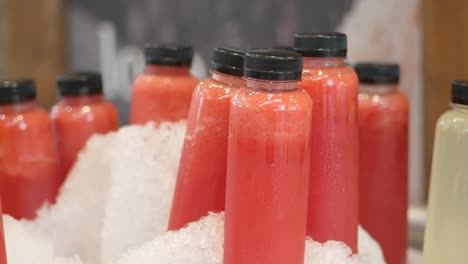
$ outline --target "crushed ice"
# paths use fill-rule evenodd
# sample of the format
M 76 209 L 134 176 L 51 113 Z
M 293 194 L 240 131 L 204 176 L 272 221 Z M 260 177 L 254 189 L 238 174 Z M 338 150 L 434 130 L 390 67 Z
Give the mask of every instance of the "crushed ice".
M 185 122 L 164 123 L 156 129 L 153 125 L 123 127 L 118 132 L 94 136 L 89 140 L 62 189 L 55 205 L 40 209 L 38 218 L 34 221 L 17 221 L 5 215 L 4 220 L 8 259 L 10 264 L 108 264 L 112 263 L 127 264 L 159 263 L 164 264 L 222 264 L 222 249 L 224 218 L 224 213 L 212 214 L 176 232 L 165 232 L 185 130 Z M 306 242 L 305 264 L 362 264 L 366 263 L 377 264 L 384 263 L 380 247 L 363 229 L 359 231 L 359 255 L 352 255 L 350 249 L 344 243 L 333 241 L 322 244 L 310 240 Z

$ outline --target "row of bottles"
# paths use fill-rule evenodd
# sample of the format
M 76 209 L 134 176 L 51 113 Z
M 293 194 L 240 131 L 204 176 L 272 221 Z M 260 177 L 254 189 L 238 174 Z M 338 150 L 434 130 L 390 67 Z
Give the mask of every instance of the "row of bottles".
M 290 247 L 289 255 L 283 250 L 281 255 L 275 255 L 277 244 L 266 242 L 281 241 L 281 247 L 295 244 L 283 242 L 301 233 L 301 196 L 308 181 L 308 199 L 307 234 L 319 241 L 342 240 L 357 252 L 357 222 L 361 224 L 381 244 L 387 263 L 406 263 L 408 187 L 408 100 L 398 89 L 400 70 L 397 64 L 357 64 L 354 68 L 357 74 L 343 62 L 346 56 L 346 36 L 338 33 L 328 34 L 302 34 L 296 36 L 294 50 L 303 55 L 302 81 L 297 85 L 308 93 L 313 102 L 309 142 L 305 140 L 298 145 L 310 145 L 310 154 L 304 148 L 300 155 L 292 139 L 308 129 L 287 110 L 300 108 L 287 103 L 297 103 L 296 98 L 287 97 L 296 92 L 294 78 L 288 79 L 281 74 L 288 56 L 284 54 L 245 54 L 240 50 L 224 48 L 214 49 L 212 59 L 211 76 L 199 84 L 193 94 L 186 135 L 168 228 L 176 230 L 212 211 L 226 210 L 226 262 L 248 262 L 262 255 L 270 259 L 299 259 L 297 248 Z M 453 86 L 453 110 L 445 114 L 438 123 L 433 165 L 428 224 L 425 246 L 425 262 L 439 263 L 449 259 L 457 263 L 466 258 L 463 251 L 464 243 L 455 242 L 457 235 L 468 232 L 462 204 L 466 201 L 467 186 L 465 182 L 467 171 L 462 164 L 466 145 L 467 82 L 455 82 Z M 183 119 L 188 108 L 187 97 L 164 94 L 168 90 L 189 94 L 195 83 L 188 72 L 187 63 L 173 61 L 183 60 L 185 46 L 154 46 L 147 48 L 147 70 L 135 81 L 132 98 L 145 97 L 145 89 L 154 90 L 156 94 L 147 94 L 147 107 L 156 101 L 164 107 L 157 110 L 161 116 L 150 116 L 151 110 L 141 111 L 147 117 L 133 123 L 172 121 Z M 306 169 L 300 161 L 310 155 L 309 179 L 301 177 Z M 159 53 L 171 54 L 167 59 L 152 60 L 155 49 L 164 49 Z M 132 113 L 145 107 L 132 99 Z M 163 104 L 177 104 L 182 113 Z M 243 256 L 239 252 L 250 252 L 254 255 Z M 293 211 L 288 208 L 288 202 L 294 205 Z M 172 53 L 163 51 L 172 48 Z M 280 134 L 289 136 L 281 139 Z
M 54 202 L 59 187 L 71 168 L 79 152 L 83 147 L 90 136 L 95 133 L 105 133 L 118 129 L 117 113 L 114 107 L 102 97 L 101 75 L 92 73 L 76 73 L 58 77 L 57 82 L 60 100 L 52 109 L 50 115 L 36 103 L 36 91 L 34 81 L 30 80 L 6 80 L 0 81 L 0 192 L 2 199 L 3 212 L 9 214 L 18 219 L 24 218 L 31 219 L 35 217 L 36 211 L 45 201 Z
M 255 50 L 247 52 L 230 48 L 217 48 L 213 51 L 210 77 L 200 83 L 189 73 L 193 52 L 191 47 L 180 45 L 155 45 L 145 47 L 146 69 L 133 83 L 130 124 L 139 124 L 187 119 L 187 128 L 168 229 L 176 230 L 206 215 L 210 211 L 226 211 L 225 247 L 224 263 L 303 263 L 304 237 L 310 236 L 317 241 L 340 240 L 357 253 L 357 228 L 359 223 L 381 244 L 387 263 L 406 263 L 407 233 L 408 99 L 398 91 L 400 68 L 393 64 L 357 64 L 352 68 L 346 65 L 347 37 L 340 33 L 296 34 L 293 50 Z M 79 151 L 91 135 L 116 130 L 118 126 L 116 109 L 102 97 L 101 75 L 89 73 L 76 73 L 59 77 L 57 81 L 60 102 L 53 107 L 50 115 L 36 105 L 34 82 L 29 80 L 6 80 L 0 82 L 0 188 L 4 212 L 19 218 L 33 218 L 36 210 L 45 200 L 54 201 L 57 189 L 72 166 Z M 447 259 L 459 262 L 463 258 L 462 243 L 453 244 L 455 235 L 467 233 L 463 203 L 467 201 L 466 167 L 463 163 L 466 146 L 466 119 L 468 100 L 468 83 L 456 82 L 453 86 L 453 110 L 445 114 L 438 123 L 435 148 L 425 255 L 426 263 L 440 263 Z
M 204 216 L 210 211 L 225 211 L 225 248 L 224 263 L 303 263 L 305 235 L 311 236 L 317 241 L 340 240 L 357 252 L 357 229 L 359 221 L 382 245 L 388 263 L 406 263 L 407 233 L 406 227 L 407 191 L 408 105 L 407 98 L 398 91 L 399 66 L 391 64 L 360 64 L 355 67 L 358 74 L 345 63 L 347 48 L 346 35 L 339 33 L 323 34 L 299 34 L 295 36 L 294 52 L 283 50 L 257 50 L 246 52 L 228 48 L 217 48 L 212 52 L 211 76 L 197 86 L 193 95 L 168 229 L 176 230 Z

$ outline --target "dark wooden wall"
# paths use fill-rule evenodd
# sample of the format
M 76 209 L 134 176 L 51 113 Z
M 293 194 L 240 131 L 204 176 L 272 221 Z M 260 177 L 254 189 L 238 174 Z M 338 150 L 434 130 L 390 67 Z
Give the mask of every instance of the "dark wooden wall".
M 55 75 L 64 71 L 65 65 L 64 10 L 64 0 L 0 0 L 0 77 L 4 78 L 31 77 L 37 81 L 38 93 L 38 98 L 41 104 L 48 107 L 55 101 Z
M 451 82 L 456 79 L 468 79 L 468 28 L 467 24 L 468 12 L 468 0 L 449 0 L 445 1 L 437 0 L 423 0 L 423 36 L 424 80 L 425 102 L 425 134 L 426 175 L 430 176 L 430 168 L 435 125 L 440 115 L 449 108 L 449 104 L 451 86 Z

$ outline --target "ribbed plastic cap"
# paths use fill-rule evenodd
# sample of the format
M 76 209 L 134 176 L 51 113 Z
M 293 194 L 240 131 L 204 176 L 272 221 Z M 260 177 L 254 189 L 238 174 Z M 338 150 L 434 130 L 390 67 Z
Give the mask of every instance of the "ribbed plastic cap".
M 218 72 L 239 77 L 243 76 L 244 70 L 243 71 L 244 63 L 244 59 L 245 51 L 238 49 L 223 47 L 221 48 L 215 48 L 212 53 L 211 69 Z
M 146 64 L 160 65 L 171 66 L 190 66 L 192 62 L 193 55 L 193 51 L 192 47 L 187 45 L 171 44 L 161 44 L 157 45 L 146 45 L 144 53 L 145 59 Z
M 357 63 L 354 67 L 357 74 L 359 78 L 360 83 L 375 84 L 396 84 L 399 82 L 400 74 L 400 67 L 398 64 L 378 63 Z
M 63 75 L 57 77 L 58 92 L 60 96 L 80 96 L 102 94 L 103 92 L 102 79 L 100 73 L 86 72 L 77 72 L 73 73 L 70 73 Z
M 332 32 L 330 33 L 299 33 L 294 36 L 294 50 L 299 53 L 306 57 L 346 57 L 347 51 L 347 37 L 344 33 Z
M 35 99 L 36 95 L 35 82 L 29 79 L 0 79 L 0 105 L 19 103 Z
M 250 78 L 265 80 L 277 80 L 281 81 L 292 80 L 300 80 L 302 69 L 302 56 L 296 52 L 284 50 L 264 49 L 266 50 L 255 50 L 247 52 L 244 59 L 244 76 Z
M 457 80 L 452 83 L 452 87 L 451 102 L 459 104 L 468 105 L 468 80 Z

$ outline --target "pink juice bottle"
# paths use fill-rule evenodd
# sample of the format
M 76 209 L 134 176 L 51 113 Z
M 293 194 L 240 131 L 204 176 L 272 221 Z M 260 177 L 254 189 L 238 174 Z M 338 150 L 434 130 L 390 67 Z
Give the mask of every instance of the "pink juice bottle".
M 189 74 L 193 55 L 193 51 L 190 46 L 178 45 L 155 45 L 145 47 L 145 56 L 146 66 L 145 71 L 136 78 L 133 84 L 130 114 L 130 124 L 143 124 L 152 121 L 158 124 L 162 122 L 174 122 L 187 119 L 192 95 L 194 89 L 199 81 Z
M 215 48 L 212 54 L 211 76 L 200 83 L 195 90 L 193 96 L 187 124 L 187 129 L 178 174 L 168 229 L 173 230 L 179 229 L 188 223 L 207 215 L 209 211 L 216 212 L 223 211 L 225 206 L 226 172 L 230 101 L 233 94 L 239 87 L 245 85 L 243 77 L 243 68 L 244 52 L 239 50 L 227 48 Z
M 94 134 L 104 134 L 118 129 L 118 116 L 117 111 L 113 104 L 106 100 L 103 96 L 103 88 L 100 74 L 96 73 L 72 73 L 60 76 L 57 79 L 58 90 L 60 97 L 60 101 L 51 108 L 50 116 L 57 143 L 62 170 L 62 182 L 74 164 L 78 154 L 85 145 L 88 139 Z
M 306 230 L 309 168 L 310 164 L 310 131 L 312 103 L 306 92 L 296 86 L 300 79 L 302 67 L 302 57 L 294 52 L 283 50 L 255 50 L 247 53 L 244 58 L 244 75 L 246 79 L 246 86 L 239 89 L 233 97 L 231 102 L 227 172 L 225 220 L 224 264 L 302 264 L 304 260 L 304 253 Z
M 35 83 L 31 80 L 0 80 L 0 191 L 2 198 L 2 205 L 3 213 L 9 214 L 17 219 L 27 218 L 32 220 L 36 215 L 36 211 L 46 201 L 53 202 L 58 190 L 60 179 L 60 166 L 48 113 L 37 105 L 35 100 L 36 96 Z
M 358 102 L 359 107 L 360 165 L 360 174 L 359 217 L 360 223 L 381 246 L 387 263 L 394 264 L 406 264 L 407 240 L 408 170 L 408 129 L 409 109 L 407 97 L 398 91 L 399 71 L 399 64 L 356 64 L 355 69 L 359 77 L 360 82 Z
M 357 249 L 358 207 L 358 142 L 357 107 L 358 79 L 353 69 L 345 65 L 345 61 L 347 49 L 347 36 L 340 33 L 306 33 L 295 35 L 294 49 L 304 57 L 304 69 L 299 87 L 303 88 L 310 96 L 314 104 L 314 109 L 312 118 L 309 203 L 308 216 L 308 233 L 315 241 L 324 242 L 330 240 L 344 241 L 355 253 Z

